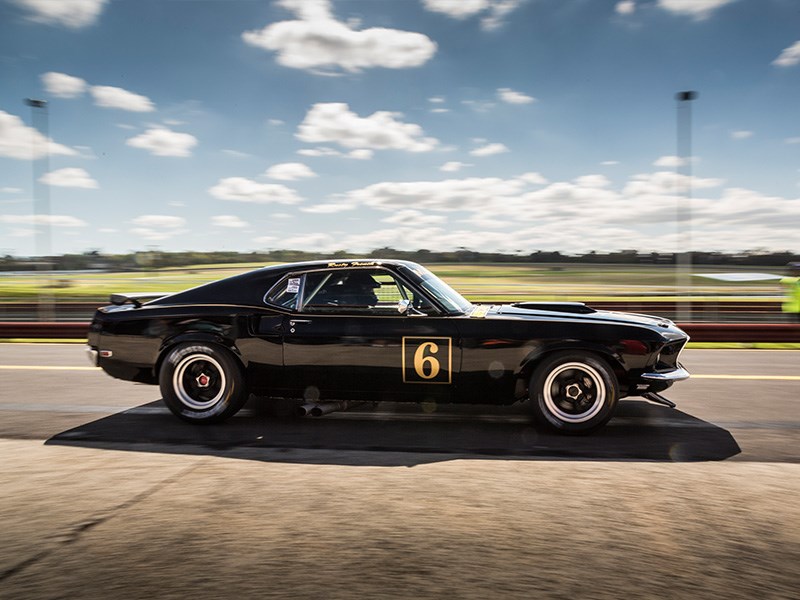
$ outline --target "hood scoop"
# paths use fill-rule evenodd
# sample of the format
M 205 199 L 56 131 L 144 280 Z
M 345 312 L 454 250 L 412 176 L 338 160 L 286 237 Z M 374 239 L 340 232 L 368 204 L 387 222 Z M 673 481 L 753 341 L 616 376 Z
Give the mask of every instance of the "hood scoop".
M 526 310 L 552 311 L 556 312 L 580 314 L 588 314 L 597 312 L 596 310 L 581 302 L 521 302 L 511 304 L 513 307 Z

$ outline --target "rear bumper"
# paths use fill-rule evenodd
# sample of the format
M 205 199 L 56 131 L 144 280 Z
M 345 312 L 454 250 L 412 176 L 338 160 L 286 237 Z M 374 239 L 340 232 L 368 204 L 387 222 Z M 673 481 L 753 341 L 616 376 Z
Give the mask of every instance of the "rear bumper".
M 99 355 L 97 350 L 90 346 L 86 346 L 85 350 L 88 359 L 92 365 L 92 366 L 97 367 L 99 366 L 99 362 L 98 357 Z

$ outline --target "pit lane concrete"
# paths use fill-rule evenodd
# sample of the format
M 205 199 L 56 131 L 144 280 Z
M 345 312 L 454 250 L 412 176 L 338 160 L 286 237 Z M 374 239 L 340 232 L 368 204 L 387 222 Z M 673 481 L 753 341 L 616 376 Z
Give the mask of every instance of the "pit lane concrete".
M 800 580 L 800 513 L 796 501 L 800 487 L 800 353 L 789 351 L 686 351 L 684 361 L 697 378 L 676 386 L 668 396 L 678 402 L 678 411 L 630 400 L 607 429 L 588 438 L 561 438 L 532 428 L 521 408 L 369 406 L 313 421 L 268 417 L 255 402 L 225 426 L 196 428 L 177 421 L 158 402 L 158 388 L 118 382 L 88 368 L 79 346 L 0 345 L 0 475 L 0 597 L 236 597 L 551 597 L 795 597 Z

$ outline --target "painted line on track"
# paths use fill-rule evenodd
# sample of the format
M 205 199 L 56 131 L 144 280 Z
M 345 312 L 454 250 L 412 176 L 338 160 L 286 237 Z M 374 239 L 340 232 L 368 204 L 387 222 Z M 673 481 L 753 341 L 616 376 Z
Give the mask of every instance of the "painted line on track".
M 690 379 L 703 379 L 726 380 L 746 380 L 769 381 L 800 381 L 800 376 L 767 375 L 744 375 L 722 374 L 707 374 L 709 375 L 700 374 L 696 375 L 692 374 Z
M 70 371 L 97 371 L 102 370 L 98 367 L 84 366 L 52 366 L 30 365 L 0 365 L 0 370 L 22 370 L 35 371 L 39 370 L 46 371 L 61 371 L 65 370 Z

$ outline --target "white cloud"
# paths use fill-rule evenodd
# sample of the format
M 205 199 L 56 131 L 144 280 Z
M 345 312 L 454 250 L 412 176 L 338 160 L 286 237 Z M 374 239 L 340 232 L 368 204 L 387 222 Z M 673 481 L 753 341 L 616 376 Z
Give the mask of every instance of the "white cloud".
M 167 240 L 180 234 L 186 233 L 184 227 L 186 223 L 185 219 L 176 216 L 162 215 L 142 215 L 132 220 L 133 227 L 130 232 L 151 241 L 162 241 Z
M 496 104 L 492 102 L 484 101 L 468 100 L 464 100 L 460 103 L 467 106 L 476 112 L 480 113 L 484 113 L 494 108 Z
M 271 24 L 260 30 L 245 31 L 242 35 L 244 42 L 253 46 L 276 52 L 278 63 L 287 67 L 310 70 L 338 68 L 348 72 L 358 72 L 365 68 L 380 67 L 397 69 L 421 66 L 436 53 L 436 44 L 423 34 L 386 28 L 371 28 L 358 31 L 352 28 L 358 23 L 352 22 L 347 24 L 334 19 L 329 0 L 282 0 L 279 4 L 295 13 L 299 20 L 284 21 Z
M 37 22 L 53 25 L 60 25 L 75 29 L 95 24 L 108 0 L 11 0 L 16 4 L 28 10 L 30 19 Z
M 471 166 L 466 163 L 463 163 L 459 161 L 449 161 L 442 165 L 438 170 L 445 172 L 456 172 L 460 170 L 466 166 Z
M 233 215 L 218 215 L 212 217 L 212 225 L 219 227 L 232 228 L 243 228 L 248 226 L 248 223 L 244 221 L 237 216 Z
M 265 184 L 241 177 L 230 177 L 222 179 L 214 186 L 208 190 L 213 197 L 224 200 L 237 201 L 264 204 L 274 203 L 281 204 L 296 204 L 303 201 L 294 190 L 280 184 Z
M 679 174 L 669 171 L 662 171 L 654 173 L 633 175 L 624 187 L 623 194 L 630 196 L 671 196 L 690 186 L 696 189 L 705 189 L 718 187 L 724 184 L 724 180 L 715 178 L 702 178 Z
M 286 181 L 292 181 L 300 179 L 317 177 L 317 174 L 312 171 L 308 166 L 302 163 L 291 162 L 289 163 L 282 163 L 271 166 L 264 174 L 267 178 Z
M 112 108 L 135 112 L 151 112 L 155 110 L 155 107 L 151 100 L 145 96 L 134 93 L 121 88 L 109 86 L 91 86 L 90 92 L 94 99 L 96 106 L 107 108 Z
M 268 119 L 267 124 L 271 126 L 276 127 L 280 126 L 284 124 L 284 121 L 279 119 L 272 118 Z
M 86 226 L 87 223 L 75 217 L 66 215 L 0 215 L 0 223 L 11 224 L 29 225 L 34 226 L 47 224 L 53 227 L 73 228 Z
M 789 137 L 791 138 L 787 138 L 783 141 L 787 144 L 800 144 L 800 137 Z
M 451 109 L 445 108 L 433 108 L 429 111 L 434 114 L 440 114 L 449 113 Z
M 442 224 L 447 221 L 446 217 L 439 215 L 434 215 L 411 209 L 400 210 L 382 220 L 384 222 L 406 227 L 424 227 L 432 225 Z
M 250 158 L 253 156 L 247 153 L 231 149 L 222 149 L 222 153 L 235 158 Z
M 380 210 L 406 209 L 411 206 L 418 209 L 448 211 L 461 210 L 480 210 L 520 195 L 526 187 L 526 182 L 520 179 L 505 180 L 498 178 L 467 178 L 436 181 L 399 182 L 383 182 L 348 192 L 345 196 L 348 200 Z
M 350 151 L 346 157 L 358 160 L 370 160 L 374 155 L 374 151 L 367 149 L 357 149 Z
M 677 156 L 671 155 L 667 155 L 658 158 L 657 160 L 653 162 L 653 166 L 661 167 L 674 168 L 687 164 L 687 160 Z
M 83 168 L 62 168 L 47 173 L 38 180 L 45 184 L 53 186 L 82 188 L 87 189 L 96 189 L 100 186 Z
M 53 96 L 64 98 L 74 98 L 80 96 L 86 91 L 87 85 L 86 81 L 80 78 L 61 73 L 53 72 L 49 72 L 41 75 L 41 80 L 47 93 Z
M 624 15 L 629 15 L 634 13 L 636 8 L 635 0 L 622 0 L 617 3 L 615 7 L 615 11 L 619 14 Z
M 158 156 L 181 157 L 187 157 L 191 156 L 191 149 L 198 144 L 198 139 L 189 134 L 177 132 L 161 127 L 156 127 L 147 130 L 145 132 L 127 140 L 126 144 L 133 147 L 147 150 L 152 154 Z
M 144 227 L 171 228 L 183 227 L 186 223 L 185 219 L 181 217 L 165 215 L 149 215 L 142 215 L 133 219 L 132 224 Z
M 444 103 L 446 101 L 444 97 L 431 97 L 427 100 L 431 103 L 438 104 Z
M 781 67 L 791 67 L 800 64 L 800 39 L 792 45 L 784 49 L 780 55 L 772 62 L 773 65 Z
M 520 92 L 515 91 L 509 88 L 499 88 L 497 91 L 498 98 L 506 103 L 513 104 L 527 104 L 535 102 L 536 98 L 532 97 Z
M 338 157 L 343 156 L 343 153 L 331 148 L 325 147 L 319 147 L 315 148 L 301 149 L 296 153 L 304 156 L 315 157 L 331 157 L 335 156 Z
M 0 110 L 0 156 L 23 160 L 39 159 L 48 154 L 74 156 L 78 154 L 75 150 L 54 142 L 52 139 L 46 138 L 37 130 L 25 125 L 19 117 Z
M 530 172 L 519 176 L 515 178 L 528 184 L 537 185 L 545 185 L 549 183 L 547 179 L 537 172 Z
M 613 160 L 605 160 L 607 161 L 602 161 L 600 164 L 603 166 L 615 166 L 620 164 L 619 161 Z
M 676 205 L 681 201 L 680 188 L 691 182 L 694 190 L 692 208 L 695 248 L 733 252 L 764 246 L 764 239 L 770 239 L 770 247 L 781 249 L 797 247 L 796 224 L 800 219 L 800 198 L 771 197 L 741 188 L 719 189 L 723 183 L 721 179 L 690 177 L 664 171 L 635 175 L 616 189 L 603 175 L 579 175 L 571 182 L 555 182 L 533 191 L 530 185 L 547 183 L 539 173 L 527 173 L 507 180 L 496 178 L 470 178 L 441 181 L 383 182 L 333 196 L 328 203 L 312 207 L 310 211 L 323 214 L 365 208 L 384 211 L 387 228 L 346 234 L 339 232 L 294 235 L 262 242 L 274 248 L 313 248 L 323 252 L 344 249 L 358 252 L 384 246 L 449 250 L 466 247 L 478 250 L 558 249 L 563 252 L 611 251 L 627 248 L 670 252 L 682 247 L 683 241 L 677 236 L 675 226 Z M 466 227 L 454 230 L 452 218 Z
M 356 203 L 351 201 L 340 201 L 336 202 L 329 202 L 301 208 L 301 211 L 314 214 L 332 214 L 352 210 L 356 208 Z
M 608 187 L 611 182 L 603 174 L 593 174 L 591 175 L 586 175 L 578 177 L 574 181 L 578 186 L 586 188 L 596 188 L 598 189 Z
M 21 193 L 23 191 L 21 188 L 11 187 L 3 187 L 1 188 L 0 189 L 0 193 L 4 193 L 15 194 Z
M 658 0 L 658 7 L 674 14 L 693 17 L 697 20 L 701 20 L 707 18 L 716 10 L 736 0 Z
M 491 143 L 471 151 L 470 155 L 478 157 L 484 157 L 504 153 L 509 152 L 509 150 L 504 144 L 500 143 Z
M 488 31 L 494 30 L 501 26 L 505 17 L 522 4 L 523 0 L 423 0 L 423 5 L 427 10 L 443 14 L 461 20 L 481 14 L 481 27 Z
M 457 19 L 464 19 L 475 15 L 487 9 L 490 5 L 489 0 L 423 0 L 423 4 L 427 10 L 444 14 Z
M 334 157 L 347 158 L 359 160 L 368 160 L 372 158 L 374 154 L 373 150 L 365 149 L 356 149 L 346 153 L 327 147 L 317 147 L 315 148 L 301 149 L 297 151 L 297 154 L 312 157 Z
M 338 249 L 337 244 L 339 243 L 336 238 L 328 234 L 322 233 L 310 233 L 308 234 L 301 234 L 285 238 L 274 244 L 274 247 L 289 249 L 331 251 Z M 260 240 L 269 241 L 275 238 L 259 238 Z
M 419 125 L 398 121 L 402 114 L 385 111 L 378 111 L 367 117 L 360 117 L 349 109 L 347 103 L 318 103 L 311 107 L 299 127 L 296 137 L 302 141 L 316 143 L 332 142 L 348 148 L 370 149 L 394 149 L 415 152 L 424 152 L 433 150 L 440 142 L 434 138 L 424 136 L 424 132 Z
M 730 132 L 730 137 L 735 140 L 742 140 L 750 138 L 754 135 L 754 131 L 744 130 L 738 130 Z

